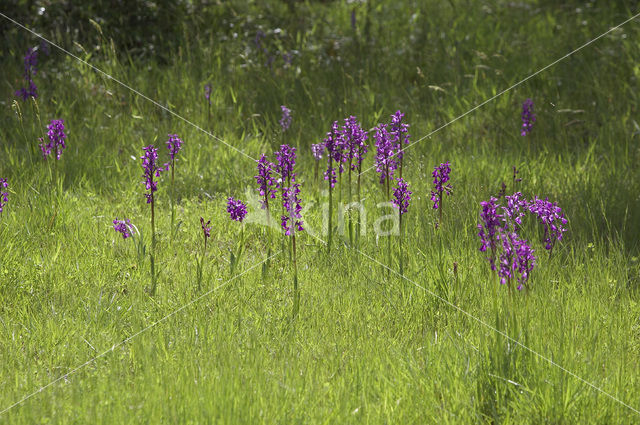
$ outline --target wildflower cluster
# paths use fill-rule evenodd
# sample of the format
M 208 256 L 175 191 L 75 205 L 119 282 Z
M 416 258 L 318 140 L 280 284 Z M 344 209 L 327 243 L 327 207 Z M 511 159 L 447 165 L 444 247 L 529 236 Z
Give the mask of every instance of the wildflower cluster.
M 298 195 L 300 192 L 300 185 L 295 181 L 296 175 L 294 171 L 296 156 L 296 148 L 283 144 L 275 154 L 277 161 L 277 171 L 280 175 L 280 181 L 277 186 L 281 189 L 283 210 L 286 213 L 281 216 L 281 225 L 285 231 L 285 235 L 291 235 L 294 225 L 298 231 L 303 231 L 301 211 L 302 209 Z
M 158 157 L 157 150 L 154 145 L 150 145 L 143 148 L 145 154 L 140 158 L 143 160 L 142 167 L 144 172 L 143 175 L 145 187 L 150 193 L 144 193 L 148 203 L 153 203 L 153 198 L 154 194 L 157 190 L 157 183 L 154 179 L 154 176 L 159 177 L 164 168 L 157 165 L 157 159 Z
M 395 154 L 397 151 L 395 146 L 392 140 L 392 136 L 388 130 L 388 124 L 380 124 L 376 127 L 374 136 L 376 149 L 376 155 L 375 160 L 376 170 L 380 175 L 380 183 L 382 184 L 387 180 L 392 180 L 394 173 L 398 166 Z
M 284 230 L 286 235 L 290 237 L 295 225 L 295 230 L 300 231 L 304 230 L 301 213 L 302 209 L 300 199 L 299 200 L 300 186 L 298 183 L 294 183 L 289 187 L 285 187 L 283 190 L 283 209 L 288 214 L 281 216 L 281 225 Z
M 402 178 L 398 178 L 397 186 L 394 190 L 392 203 L 395 207 L 399 209 L 399 214 L 402 215 L 406 213 L 410 202 L 412 192 L 408 188 L 408 184 Z
M 402 122 L 404 115 L 400 110 L 391 115 L 391 124 L 380 124 L 376 127 L 376 131 L 374 136 L 376 149 L 376 156 L 375 160 L 376 170 L 380 175 L 380 183 L 383 184 L 387 180 L 393 180 L 395 171 L 399 169 L 400 177 L 402 177 L 402 166 L 404 154 L 402 145 L 409 144 L 410 135 L 408 133 L 408 124 Z
M 3 190 L 8 188 L 8 184 L 7 179 L 3 178 L 0 178 L 0 215 L 3 211 L 3 207 L 7 204 L 8 200 L 8 193 Z
M 536 263 L 533 249 L 528 242 L 520 237 L 519 233 L 523 224 L 523 219 L 527 212 L 537 216 L 544 226 L 544 233 L 543 240 L 546 249 L 551 252 L 556 241 L 561 241 L 567 221 L 558 204 L 549 202 L 548 199 L 542 200 L 537 197 L 530 201 L 526 199 L 519 191 L 510 196 L 505 196 L 506 205 L 499 204 L 498 198 L 492 197 L 488 202 L 481 202 L 480 222 L 478 226 L 481 243 L 480 252 L 490 252 L 487 258 L 493 271 L 497 271 L 502 284 L 510 284 L 515 278 L 519 284 L 517 289 L 521 290 L 525 286 Z
M 292 260 L 294 272 L 294 318 L 297 314 L 299 303 L 296 244 L 296 231 L 303 231 L 302 208 L 299 195 L 301 191 L 300 185 L 296 180 L 295 166 L 296 162 L 296 149 L 286 144 L 282 144 L 279 150 L 274 153 L 276 159 L 275 164 L 270 162 L 263 153 L 258 161 L 258 173 L 255 177 L 261 197 L 262 208 L 267 210 L 267 220 L 270 221 L 269 206 L 269 199 L 275 199 L 278 190 L 280 191 L 282 204 L 282 213 L 280 223 L 289 242 L 290 256 Z M 284 132 L 288 127 L 291 121 L 287 118 L 290 111 L 283 106 L 283 119 L 281 123 Z M 237 255 L 232 252 L 231 263 L 232 274 L 243 249 L 239 247 Z M 268 269 L 271 247 L 263 269 L 263 276 Z M 232 198 L 229 198 L 229 206 L 228 210 L 232 215 L 233 220 L 234 213 L 230 210 L 236 207 L 231 204 Z M 246 207 L 242 205 L 242 212 L 246 215 Z M 283 250 L 285 239 L 283 238 L 282 242 Z M 277 173 L 278 179 L 272 175 Z
M 501 218 L 497 211 L 498 205 L 498 199 L 492 196 L 490 200 L 481 202 L 482 210 L 480 214 L 481 223 L 478 226 L 481 243 L 480 252 L 486 252 L 488 247 L 490 249 L 491 255 L 487 258 L 490 263 L 491 269 L 495 271 L 496 269 L 495 263 L 496 257 L 497 243 L 499 239 L 499 232 L 501 228 Z
M 403 235 L 403 222 L 402 217 L 408 210 L 412 192 L 408 188 L 408 183 L 402 178 L 398 178 L 397 182 L 397 186 L 394 190 L 393 197 L 391 201 L 393 206 L 398 209 L 399 238 L 399 245 L 398 243 L 399 251 L 398 255 L 400 274 L 403 275 L 404 271 L 403 263 L 404 255 L 402 243 Z M 389 262 L 391 265 L 391 258 L 390 241 L 389 244 Z
M 283 183 L 287 180 L 295 180 L 295 176 L 294 169 L 296 156 L 295 151 L 296 149 L 285 144 L 280 146 L 280 151 L 275 152 L 277 163 L 277 172 L 280 176 Z
M 281 217 L 281 225 L 290 243 L 290 258 L 292 259 L 293 271 L 293 288 L 294 292 L 293 313 L 293 317 L 296 318 L 299 308 L 299 298 L 297 264 L 296 231 L 304 231 L 301 212 L 302 208 L 299 196 L 300 192 L 300 185 L 296 181 L 296 174 L 294 171 L 296 156 L 296 149 L 283 143 L 275 154 L 277 161 L 277 171 L 280 175 L 280 179 L 278 185 L 281 190 L 283 214 Z
M 510 284 L 513 279 L 517 279 L 518 285 L 517 289 L 520 291 L 527 282 L 531 272 L 536 264 L 536 259 L 534 255 L 534 250 L 528 245 L 527 241 L 519 238 L 518 234 L 513 232 L 503 234 L 501 238 L 503 251 L 500 257 L 500 267 L 498 271 L 501 284 Z
M 502 207 L 503 212 L 502 216 L 503 226 L 505 229 L 517 232 L 522 224 L 522 219 L 527 211 L 527 208 L 529 203 L 523 196 L 522 192 L 516 192 L 510 196 L 505 196 L 506 206 Z
M 329 241 L 327 245 L 330 250 L 332 235 L 332 211 L 333 199 L 332 190 L 337 182 L 339 173 L 341 179 L 344 172 L 348 170 L 348 200 L 350 205 L 353 196 L 352 179 L 353 172 L 357 171 L 357 196 L 360 197 L 360 178 L 362 163 L 368 150 L 368 133 L 362 127 L 355 116 L 346 117 L 340 126 L 337 120 L 333 122 L 331 128 L 322 143 L 312 145 L 312 151 L 315 159 L 319 161 L 323 156 L 324 151 L 326 151 L 327 161 L 327 168 L 324 174 L 324 179 L 329 183 Z M 349 226 L 349 240 L 353 243 L 353 225 L 354 217 L 350 215 Z M 359 231 L 360 220 L 359 215 L 356 225 Z
M 262 198 L 261 203 L 262 208 L 268 210 L 269 206 L 269 199 L 276 199 L 276 187 L 277 183 L 275 178 L 271 175 L 275 166 L 271 162 L 267 160 L 266 155 L 262 154 L 257 164 L 258 174 L 253 177 L 257 180 L 259 194 Z
M 351 169 L 352 170 L 360 169 L 364 156 L 368 150 L 368 146 L 366 142 L 368 135 L 366 131 L 362 129 L 355 116 L 351 116 L 346 118 L 341 130 L 343 144 L 342 145 L 345 152 L 343 156 L 343 161 L 348 161 Z
M 121 233 L 124 240 L 133 235 L 132 231 L 133 227 L 131 224 L 129 219 L 120 220 L 116 217 L 113 221 L 113 227 L 116 232 Z
M 343 138 L 338 126 L 338 122 L 334 121 L 331 128 L 331 131 L 326 134 L 326 138 L 322 141 L 327 153 L 327 169 L 324 174 L 324 179 L 329 182 L 330 188 L 334 187 L 337 181 L 336 174 L 336 168 L 334 168 L 333 162 L 336 162 L 340 174 L 343 170 L 343 157 L 342 153 L 343 147 Z
M 180 151 L 184 142 L 179 138 L 177 134 L 168 134 L 169 139 L 166 143 L 167 148 L 169 152 L 169 156 L 171 160 L 172 165 L 175 159 L 175 155 Z M 169 164 L 165 164 L 166 167 L 168 170 Z
M 242 222 L 247 214 L 246 204 L 239 200 L 234 199 L 233 197 L 229 197 L 227 201 L 227 212 L 229 213 L 232 220 Z
M 441 206 L 443 197 L 443 193 L 450 195 L 452 190 L 452 186 L 447 183 L 450 179 L 449 175 L 451 171 L 450 167 L 450 163 L 448 162 L 442 163 L 438 166 L 437 165 L 432 173 L 432 175 L 434 178 L 433 182 L 435 187 L 435 191 L 431 191 L 431 201 L 434 201 L 433 209 L 437 209 Z
M 352 202 L 352 172 L 357 171 L 357 191 L 356 193 L 358 201 L 361 199 L 361 181 L 362 163 L 368 150 L 368 145 L 367 143 L 368 135 L 367 131 L 363 130 L 355 116 L 350 116 L 344 120 L 344 124 L 342 130 L 346 159 L 348 162 L 348 200 L 350 205 Z M 359 212 L 357 218 L 350 214 L 349 219 L 349 237 L 350 243 L 354 242 L 353 234 L 354 228 L 354 221 L 356 221 L 356 241 L 360 232 L 361 218 Z
M 557 206 L 557 203 L 551 203 L 546 197 L 544 200 L 540 199 L 536 196 L 528 205 L 528 209 L 532 214 L 536 215 L 544 227 L 544 232 L 543 241 L 545 244 L 545 249 L 552 251 L 556 241 L 561 241 L 563 237 L 563 233 L 567 230 L 564 226 L 567 224 L 567 220 L 562 212 L 561 208 Z
M 533 101 L 531 99 L 527 99 L 522 106 L 522 115 L 521 113 L 522 125 L 521 136 L 525 136 L 532 131 L 533 124 L 536 120 L 536 116 L 533 111 L 534 107 Z
M 247 213 L 246 204 L 239 200 L 232 197 L 227 197 L 227 211 L 230 215 L 230 219 L 242 223 Z M 244 248 L 244 226 L 242 225 L 239 230 L 240 234 L 237 244 L 237 249 L 231 251 L 231 256 L 229 261 L 231 274 L 233 275 L 236 268 L 240 261 Z M 206 246 L 206 242 L 208 231 L 207 225 L 210 223 L 204 224 L 204 219 L 201 219 L 201 223 L 205 237 L 205 248 Z M 204 256 L 204 250 L 203 252 L 203 258 Z
M 391 117 L 391 122 L 389 132 L 392 139 L 391 141 L 397 151 L 396 156 L 400 162 L 400 167 L 402 167 L 402 162 L 404 154 L 403 149 L 405 144 L 409 144 L 410 140 L 410 136 L 408 133 L 408 124 L 402 122 L 405 114 L 398 110 Z M 402 174 L 400 170 L 400 178 Z
M 41 142 L 39 146 L 45 159 L 54 152 L 57 160 L 60 160 L 62 152 L 66 147 L 65 141 L 67 137 L 65 133 L 64 120 L 60 119 L 53 119 L 47 127 L 47 135 L 48 143 L 44 142 L 43 138 L 38 138 Z

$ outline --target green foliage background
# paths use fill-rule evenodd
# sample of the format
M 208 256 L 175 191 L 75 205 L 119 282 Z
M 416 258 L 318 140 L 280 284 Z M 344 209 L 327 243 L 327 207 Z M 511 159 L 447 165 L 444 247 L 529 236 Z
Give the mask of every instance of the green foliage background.
M 348 423 L 636 423 L 637 414 L 447 304 L 453 304 L 630 405 L 640 409 L 638 386 L 639 322 L 640 149 L 638 20 L 632 21 L 407 150 L 406 176 L 415 195 L 407 220 L 406 281 L 338 241 L 330 257 L 320 241 L 302 234 L 300 246 L 301 313 L 292 323 L 291 269 L 286 253 L 276 256 L 266 277 L 261 272 L 266 252 L 280 248 L 279 237 L 256 224 L 248 224 L 242 276 L 229 281 L 229 251 L 237 242 L 238 228 L 224 212 L 226 196 L 247 197 L 245 188 L 253 188 L 254 162 L 52 46 L 50 56 L 39 54 L 38 103 L 19 101 L 20 116 L 11 105 L 22 82 L 22 56 L 41 41 L 1 17 L 0 176 L 10 179 L 10 200 L 0 221 L 0 410 L 131 336 L 135 337 L 0 416 L 0 423 L 253 423 L 332 422 Z M 414 142 L 638 12 L 638 2 L 452 1 L 382 2 L 81 2 L 5 2 L 0 10 L 127 85 L 255 158 L 286 142 L 299 148 L 298 169 L 308 228 L 320 231 L 324 185 L 314 179 L 310 144 L 321 141 L 333 121 L 354 114 L 369 129 L 399 109 L 406 113 Z M 512 190 L 511 166 L 520 169 L 518 191 L 556 200 L 569 217 L 569 233 L 550 259 L 539 240 L 541 232 L 530 221 L 525 230 L 539 257 L 529 291 L 508 296 L 478 250 L 477 223 L 480 202 L 497 193 L 503 181 Z M 149 242 L 149 211 L 142 195 L 140 148 L 154 142 L 163 153 L 167 133 L 177 133 L 186 141 L 177 170 L 179 228 L 171 237 L 167 178 L 160 183 L 158 228 L 161 271 L 157 296 L 148 296 L 148 259 L 137 257 L 135 244 L 117 237 L 110 224 L 115 217 L 129 216 Z M 386 237 L 376 238 L 371 228 L 384 198 L 373 169 L 363 175 L 369 222 L 360 250 L 386 264 Z M 429 201 L 433 166 L 451 160 L 454 195 L 445 201 L 445 220 L 438 231 Z M 36 143 L 51 118 L 64 118 L 69 145 L 57 167 L 42 160 Z M 203 289 L 195 289 L 195 264 L 201 248 L 200 216 L 214 223 Z M 521 103 L 530 96 L 536 104 L 537 122 L 529 138 L 519 136 Z M 293 126 L 283 137 L 277 123 L 283 103 L 293 110 Z M 135 334 L 205 293 L 201 299 L 140 334 Z M 211 109 L 204 101 L 203 85 L 213 84 Z M 55 185 L 50 175 L 64 176 Z

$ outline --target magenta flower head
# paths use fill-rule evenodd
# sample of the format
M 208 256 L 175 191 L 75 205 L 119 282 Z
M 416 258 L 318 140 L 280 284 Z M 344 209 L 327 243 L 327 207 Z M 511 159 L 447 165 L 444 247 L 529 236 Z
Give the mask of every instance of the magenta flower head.
M 331 131 L 327 133 L 325 138 L 322 143 L 325 147 L 327 152 L 327 160 L 328 164 L 327 169 L 324 174 L 324 179 L 329 182 L 332 189 L 337 181 L 336 176 L 336 169 L 333 164 L 334 161 L 339 164 L 338 171 L 343 172 L 343 138 L 338 125 L 338 121 L 334 121 L 331 128 Z
M 394 135 L 389 132 L 388 124 L 379 124 L 375 129 L 375 135 L 374 135 L 376 150 L 376 156 L 375 160 L 376 170 L 380 175 L 380 181 L 381 185 L 386 180 L 393 180 L 394 171 L 397 169 L 398 165 L 397 158 L 393 155 L 397 152 L 393 140 Z
M 300 201 L 298 195 L 300 192 L 300 185 L 295 182 L 295 174 L 294 169 L 296 157 L 296 149 L 287 145 L 281 145 L 280 151 L 275 153 L 278 163 L 277 170 L 281 176 L 279 186 L 282 192 L 282 203 L 283 209 L 286 214 L 281 216 L 281 224 L 287 235 L 290 235 L 295 226 L 299 231 L 303 230 L 302 226 Z
M 291 187 L 285 188 L 283 194 L 283 209 L 288 214 L 281 217 L 281 224 L 287 236 L 291 235 L 291 231 L 304 231 L 301 213 L 302 209 L 300 200 L 298 196 L 300 192 L 300 186 L 298 183 L 294 183 Z
M 291 114 L 291 110 L 285 106 L 281 105 L 282 116 L 279 122 L 283 132 L 287 131 L 289 129 L 292 119 Z
M 154 194 L 157 190 L 157 183 L 154 179 L 154 177 L 159 177 L 164 168 L 158 166 L 157 161 L 158 153 L 157 155 L 157 150 L 154 145 L 150 145 L 143 148 L 145 154 L 140 158 L 143 160 L 142 167 L 144 171 L 143 175 L 145 187 L 149 192 L 145 194 L 148 203 L 152 203 Z
M 113 227 L 115 231 L 122 234 L 123 240 L 133 235 L 132 231 L 133 227 L 128 219 L 119 220 L 117 217 L 113 222 Z
M 527 99 L 522 106 L 522 115 L 521 113 L 522 125 L 521 136 L 525 136 L 531 132 L 533 125 L 536 121 L 536 116 L 533 111 L 534 107 L 533 101 L 531 99 Z
M 516 289 L 521 290 L 528 280 L 532 271 L 536 264 L 536 257 L 533 255 L 534 251 L 528 244 L 526 240 L 519 240 L 514 247 L 516 251 L 516 270 L 520 275 L 518 278 L 519 285 Z
M 325 149 L 325 144 L 323 143 L 319 143 L 317 144 L 312 144 L 311 148 L 313 157 L 317 161 L 322 160 Z
M 403 155 L 403 145 L 409 144 L 410 140 L 410 136 L 408 130 L 409 125 L 402 122 L 405 114 L 398 110 L 391 117 L 391 124 L 389 128 L 389 132 L 391 136 L 391 141 L 393 144 L 395 151 L 397 152 L 395 156 L 400 160 L 402 159 Z
M 8 200 L 8 193 L 3 190 L 8 188 L 8 184 L 7 179 L 3 178 L 0 178 L 0 215 L 3 211 L 3 207 L 7 204 Z
M 501 218 L 497 211 L 498 205 L 497 203 L 498 199 L 492 196 L 488 202 L 481 202 L 482 211 L 480 215 L 481 222 L 477 226 L 479 230 L 478 234 L 481 240 L 481 247 L 478 249 L 482 252 L 486 252 L 489 247 L 491 251 L 491 256 L 487 258 L 490 263 L 491 269 L 495 271 L 496 267 L 495 263 L 496 257 L 497 241 L 499 238 L 499 232 L 501 228 Z
M 211 84 L 207 83 L 206 85 L 205 83 L 204 90 L 205 98 L 208 102 L 210 106 L 211 104 L 211 100 L 210 98 L 212 90 Z
M 339 127 L 338 122 L 334 121 L 332 125 L 331 133 L 326 134 L 330 140 L 330 141 L 325 140 L 328 152 L 330 151 L 332 158 L 332 160 L 339 164 L 339 173 L 343 173 L 344 169 L 343 164 L 348 160 L 348 148 L 344 130 L 344 128 Z M 329 144 L 331 145 L 329 150 Z
M 563 233 L 567 230 L 566 228 L 567 220 L 562 212 L 561 208 L 557 206 L 557 203 L 548 202 L 548 198 L 540 199 L 536 196 L 533 201 L 529 202 L 528 208 L 531 213 L 537 216 L 539 220 L 544 226 L 544 233 L 543 240 L 545 243 L 545 249 L 552 250 L 556 241 L 561 241 L 563 237 Z
M 274 152 L 277 160 L 277 166 L 276 171 L 280 176 L 283 182 L 289 179 L 295 180 L 295 174 L 293 171 L 295 165 L 296 153 L 295 154 L 296 149 L 286 144 L 280 145 L 280 151 Z
M 262 209 L 268 208 L 268 199 L 276 199 L 276 188 L 277 184 L 276 179 L 271 175 L 275 166 L 267 160 L 266 155 L 262 154 L 257 164 L 258 174 L 253 177 L 257 180 L 258 188 L 259 192 L 262 198 L 261 203 Z
M 41 141 L 40 148 L 45 159 L 54 152 L 57 160 L 60 160 L 62 152 L 66 147 L 65 141 L 67 137 L 65 133 L 64 120 L 60 119 L 53 119 L 47 127 L 47 136 L 48 142 L 44 144 L 44 140 L 41 138 L 38 139 Z
M 169 155 L 172 161 L 172 163 L 175 159 L 175 156 L 181 149 L 183 142 L 178 136 L 177 134 L 170 134 L 168 135 L 169 139 L 166 143 L 167 148 L 169 152 Z
M 393 206 L 399 210 L 399 231 L 400 235 L 399 252 L 399 261 L 400 275 L 403 275 L 404 271 L 403 258 L 405 254 L 402 248 L 402 237 L 403 233 L 402 222 L 402 217 L 408 210 L 412 193 L 408 188 L 407 182 L 402 178 L 397 178 L 397 187 L 394 188 L 392 202 Z M 391 251 L 389 247 L 389 260 L 391 260 Z
M 536 263 L 536 259 L 534 255 L 534 251 L 528 244 L 526 240 L 519 239 L 518 235 L 514 232 L 508 232 L 501 235 L 503 250 L 500 256 L 500 266 L 498 273 L 501 279 L 501 284 L 511 283 L 512 279 L 516 279 L 519 283 L 518 290 L 521 290 L 527 282 Z
M 234 199 L 233 197 L 229 197 L 227 204 L 227 211 L 230 215 L 230 219 L 237 221 L 242 222 L 245 217 L 247 213 L 246 205 L 242 201 Z
M 438 209 L 442 200 L 443 193 L 446 193 L 447 195 L 451 195 L 452 187 L 450 184 L 446 184 L 450 179 L 449 175 L 451 171 L 450 167 L 450 163 L 448 162 L 442 163 L 438 166 L 436 166 L 432 174 L 434 178 L 433 182 L 435 187 L 431 194 L 431 199 L 434 203 L 433 209 Z
M 351 116 L 343 121 L 345 122 L 341 130 L 345 156 L 345 161 L 348 161 L 351 165 L 351 169 L 354 170 L 358 169 L 368 149 L 366 142 L 368 135 L 366 131 L 362 129 L 355 116 Z
M 507 201 L 507 205 L 502 207 L 503 213 L 501 216 L 504 229 L 508 231 L 518 231 L 520 226 L 522 225 L 522 219 L 527 210 L 529 204 L 521 192 L 517 192 L 510 196 L 505 196 L 505 200 Z
M 408 209 L 410 203 L 411 197 L 412 192 L 408 188 L 408 184 L 403 178 L 397 179 L 397 187 L 394 189 L 392 203 L 395 207 L 399 209 L 400 216 L 406 213 Z

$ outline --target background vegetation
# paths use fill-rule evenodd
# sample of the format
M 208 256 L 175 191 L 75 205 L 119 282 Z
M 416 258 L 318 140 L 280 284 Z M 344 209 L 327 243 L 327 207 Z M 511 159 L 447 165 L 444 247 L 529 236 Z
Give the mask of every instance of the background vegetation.
M 406 281 L 341 243 L 330 257 L 317 239 L 303 235 L 300 252 L 301 311 L 292 323 L 291 271 L 285 253 L 274 258 L 268 276 L 260 273 L 268 244 L 280 246 L 261 226 L 248 224 L 242 277 L 229 281 L 229 249 L 236 245 L 237 228 L 224 213 L 226 196 L 246 197 L 246 188 L 254 189 L 254 162 L 52 46 L 50 55 L 38 54 L 38 103 L 18 101 L 23 124 L 11 103 L 22 83 L 23 54 L 41 41 L 0 16 L 0 176 L 10 180 L 10 199 L 0 220 L 0 410 L 7 407 L 209 291 L 208 295 L 0 416 L 2 423 L 206 423 L 338 423 L 636 423 L 637 414 L 447 304 L 446 300 L 639 410 L 640 307 L 638 303 L 640 211 L 639 27 L 636 19 L 407 150 L 405 174 L 415 195 L 408 216 Z M 312 206 L 304 217 L 310 228 L 321 229 L 322 186 L 314 181 L 310 145 L 321 141 L 333 121 L 355 114 L 368 129 L 402 109 L 414 141 L 639 12 L 638 2 L 468 1 L 381 2 L 82 2 L 8 1 L 0 11 L 255 158 L 286 142 L 298 147 L 302 203 Z M 570 231 L 549 259 L 533 226 L 526 229 L 539 257 L 529 292 L 510 296 L 488 269 L 476 233 L 480 202 L 497 193 L 503 181 L 511 188 L 512 165 L 520 169 L 518 191 L 556 200 L 568 216 Z M 148 240 L 149 212 L 142 193 L 141 147 L 155 142 L 163 154 L 167 133 L 178 133 L 185 143 L 177 171 L 179 229 L 172 240 L 169 230 L 168 179 L 160 182 L 158 223 L 161 270 L 157 296 L 148 296 L 148 263 L 110 227 L 114 217 L 129 217 Z M 50 171 L 37 146 L 46 122 L 62 117 L 68 130 L 68 147 L 57 165 L 61 186 L 51 185 Z M 361 250 L 386 264 L 385 241 L 370 230 L 384 196 L 373 170 L 363 175 L 370 222 Z M 445 205 L 445 223 L 436 231 L 429 197 L 433 166 L 451 160 L 454 194 Z M 195 290 L 195 256 L 201 247 L 200 215 L 214 224 L 202 290 Z M 520 137 L 520 108 L 526 97 L 535 101 L 537 121 L 530 137 Z M 281 104 L 293 110 L 292 128 L 283 136 L 278 124 Z M 213 85 L 210 111 L 204 98 L 204 84 Z

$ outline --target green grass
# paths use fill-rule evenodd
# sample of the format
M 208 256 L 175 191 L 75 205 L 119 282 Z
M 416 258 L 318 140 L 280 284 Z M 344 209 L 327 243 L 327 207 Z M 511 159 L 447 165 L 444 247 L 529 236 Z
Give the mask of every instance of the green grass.
M 277 254 L 281 240 L 256 223 L 246 223 L 246 247 L 235 279 L 229 273 L 229 250 L 235 248 L 239 228 L 224 211 L 227 195 L 246 199 L 255 186 L 252 161 L 59 51 L 42 60 L 37 77 L 41 122 L 63 117 L 69 142 L 56 171 L 65 177 L 56 188 L 36 146 L 43 131 L 32 103 L 20 101 L 23 126 L 12 108 L 13 92 L 21 85 L 22 52 L 39 41 L 19 29 L 5 34 L 0 85 L 0 176 L 10 180 L 10 200 L 0 218 L 0 411 L 116 345 L 105 355 L 0 415 L 0 423 L 580 423 L 637 423 L 639 415 L 469 316 L 477 318 L 634 408 L 640 410 L 640 305 L 637 298 L 640 281 L 640 150 L 638 21 L 633 21 L 406 151 L 405 175 L 414 194 L 406 221 L 405 280 L 347 246 L 345 237 L 337 237 L 329 257 L 322 242 L 302 232 L 299 237 L 300 314 L 293 322 L 292 268 L 285 252 L 274 257 L 266 278 L 261 269 L 269 247 Z M 73 45 L 65 35 L 51 36 L 75 54 L 255 158 L 273 152 L 284 141 L 298 147 L 298 170 L 307 227 L 319 234 L 322 224 L 320 205 L 328 200 L 324 184 L 314 183 L 310 144 L 321 141 L 332 122 L 353 114 L 369 129 L 401 108 L 416 140 L 638 12 L 620 1 L 613 8 L 573 1 L 564 7 L 549 1 L 488 3 L 455 1 L 354 4 L 299 3 L 295 13 L 277 1 L 260 7 L 239 2 L 211 8 L 214 21 L 203 31 L 200 15 L 183 24 L 183 38 L 168 64 L 110 49 L 107 28 L 95 29 L 96 46 Z M 503 180 L 511 190 L 511 166 L 520 169 L 518 191 L 557 200 L 569 218 L 569 232 L 549 258 L 533 225 L 525 228 L 539 258 L 527 291 L 509 296 L 478 250 L 477 224 L 480 202 L 497 193 Z M 185 142 L 176 173 L 178 228 L 171 242 L 168 177 L 159 182 L 157 213 L 159 280 L 156 296 L 151 297 L 148 257 L 138 258 L 134 241 L 124 240 L 110 228 L 114 217 L 128 217 L 142 231 L 147 251 L 150 244 L 150 210 L 143 197 L 141 147 L 155 142 L 164 161 L 166 134 L 178 133 Z M 368 223 L 360 250 L 386 265 L 386 237 L 376 238 L 372 223 L 388 210 L 375 207 L 385 200 L 373 169 L 362 176 Z M 429 199 L 433 166 L 451 160 L 454 195 L 445 199 L 444 224 L 436 231 Z M 278 55 L 270 71 L 253 41 L 259 27 L 267 33 L 264 43 L 272 51 L 297 51 L 290 67 Z M 201 291 L 197 291 L 196 264 L 202 245 L 199 217 L 213 220 Z M 530 138 L 519 136 L 521 102 L 533 97 L 538 118 Z M 277 123 L 282 103 L 293 109 L 293 125 L 283 138 Z M 211 120 L 204 102 L 203 84 L 213 83 Z M 353 6 L 357 12 L 357 31 L 348 23 Z M 254 218 L 261 214 L 255 202 L 249 206 Z M 364 167 L 372 166 L 372 148 Z

